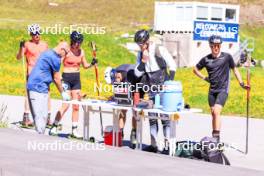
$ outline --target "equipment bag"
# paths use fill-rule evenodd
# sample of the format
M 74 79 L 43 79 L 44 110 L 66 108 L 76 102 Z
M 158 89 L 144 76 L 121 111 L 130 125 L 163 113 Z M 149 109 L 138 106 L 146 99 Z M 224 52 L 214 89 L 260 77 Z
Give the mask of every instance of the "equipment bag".
M 175 156 L 192 159 L 199 160 L 201 160 L 214 163 L 226 165 L 230 165 L 229 161 L 223 152 L 223 144 L 217 142 L 216 139 L 208 137 L 204 137 L 200 142 L 186 141 L 181 141 L 176 143 L 176 147 Z
M 221 164 L 226 165 L 230 165 L 230 163 L 229 161 L 223 152 L 224 150 L 223 151 L 224 146 L 223 143 L 219 143 L 215 138 L 208 137 L 204 137 L 200 142 L 202 148 L 201 149 L 202 156 L 204 160 L 209 162 Z
M 201 151 L 196 149 L 199 148 L 200 143 L 199 142 L 187 141 L 180 141 L 176 143 L 176 150 L 175 155 L 179 157 L 187 158 L 192 159 L 203 159 L 201 155 Z

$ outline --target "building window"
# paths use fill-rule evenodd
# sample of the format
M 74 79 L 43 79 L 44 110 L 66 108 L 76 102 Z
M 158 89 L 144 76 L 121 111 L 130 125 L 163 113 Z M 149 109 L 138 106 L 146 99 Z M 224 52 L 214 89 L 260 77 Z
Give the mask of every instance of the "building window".
M 196 15 L 198 20 L 208 20 L 208 7 L 202 6 L 197 6 L 197 14 Z
M 228 21 L 235 22 L 236 20 L 236 10 L 234 9 L 226 9 L 226 16 L 225 14 L 226 21 Z
M 181 6 L 177 6 L 176 9 L 175 17 L 176 19 L 174 20 L 181 21 L 183 20 L 184 8 Z
M 212 7 L 211 12 L 211 20 L 218 21 L 222 21 L 223 8 L 222 10 L 222 8 Z
M 186 6 L 184 10 L 184 19 L 187 21 L 193 20 L 193 10 L 192 6 Z

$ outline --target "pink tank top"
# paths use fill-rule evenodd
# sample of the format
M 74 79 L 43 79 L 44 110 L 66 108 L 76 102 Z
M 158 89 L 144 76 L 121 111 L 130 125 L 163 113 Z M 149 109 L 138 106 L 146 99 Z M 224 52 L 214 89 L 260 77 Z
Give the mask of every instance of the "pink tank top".
M 81 63 L 84 56 L 84 52 L 82 49 L 81 52 L 79 56 L 74 55 L 72 51 L 69 52 L 66 56 L 63 61 L 64 67 L 71 67 L 80 68 Z

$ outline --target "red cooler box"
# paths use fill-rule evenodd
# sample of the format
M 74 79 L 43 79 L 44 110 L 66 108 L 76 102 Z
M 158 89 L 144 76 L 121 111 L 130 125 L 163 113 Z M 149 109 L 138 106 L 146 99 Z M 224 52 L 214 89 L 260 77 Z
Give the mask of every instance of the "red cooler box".
M 112 126 L 108 126 L 105 128 L 104 135 L 104 141 L 105 145 L 111 145 L 112 147 L 113 143 L 113 128 Z M 118 134 L 118 143 L 119 145 L 117 146 L 121 147 L 122 145 L 122 138 L 121 129 Z

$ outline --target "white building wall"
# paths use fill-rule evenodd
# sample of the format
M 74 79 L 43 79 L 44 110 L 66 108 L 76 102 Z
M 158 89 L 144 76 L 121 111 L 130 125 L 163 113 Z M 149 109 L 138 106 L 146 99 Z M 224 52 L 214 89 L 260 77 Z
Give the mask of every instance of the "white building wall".
M 186 66 L 189 67 L 194 66 L 201 58 L 210 53 L 210 49 L 207 41 L 203 40 L 193 40 L 194 25 L 194 21 L 200 21 L 196 19 L 197 6 L 204 6 L 208 7 L 208 14 L 209 20 L 203 20 L 201 21 L 230 23 L 232 22 L 225 21 L 225 12 L 224 14 L 226 8 L 236 9 L 236 19 L 231 23 L 239 23 L 239 6 L 236 5 L 224 4 L 206 3 L 194 2 L 155 2 L 154 31 L 165 33 L 163 36 L 163 43 L 168 49 L 174 57 L 177 64 L 177 57 L 180 57 L 180 67 Z M 233 55 L 239 50 L 239 41 L 237 42 L 224 42 L 222 45 L 222 51 L 227 52 Z M 222 21 L 211 21 L 211 12 L 210 7 L 220 8 L 223 8 Z M 178 54 L 177 48 L 173 48 L 179 44 L 180 52 Z M 192 14 L 185 17 L 187 12 L 190 13 L 190 10 Z M 181 18 L 179 18 L 179 10 L 181 13 Z M 233 45 L 229 48 L 230 43 Z M 171 42 L 174 41 L 175 43 Z

